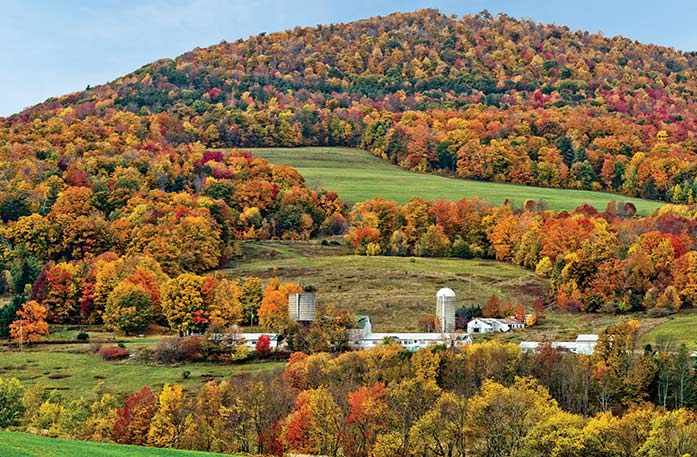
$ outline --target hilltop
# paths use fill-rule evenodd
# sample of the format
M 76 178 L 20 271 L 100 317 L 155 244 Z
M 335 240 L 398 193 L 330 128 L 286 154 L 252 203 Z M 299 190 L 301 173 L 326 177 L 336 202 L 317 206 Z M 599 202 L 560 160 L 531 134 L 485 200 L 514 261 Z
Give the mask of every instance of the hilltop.
M 31 134 L 56 132 L 60 124 L 125 128 L 123 116 L 139 125 L 130 132 L 139 142 L 176 145 L 198 141 L 209 147 L 322 146 L 359 146 L 390 162 L 418 171 L 441 171 L 476 180 L 606 191 L 691 204 L 697 191 L 694 180 L 695 134 L 696 55 L 618 37 L 610 37 L 486 13 L 456 18 L 431 9 L 352 22 L 301 28 L 251 37 L 188 52 L 177 58 L 156 61 L 110 83 L 49 100 L 3 121 L 0 139 L 29 142 L 31 151 L 49 146 L 62 156 L 65 144 Z M 97 127 L 91 135 L 104 138 Z

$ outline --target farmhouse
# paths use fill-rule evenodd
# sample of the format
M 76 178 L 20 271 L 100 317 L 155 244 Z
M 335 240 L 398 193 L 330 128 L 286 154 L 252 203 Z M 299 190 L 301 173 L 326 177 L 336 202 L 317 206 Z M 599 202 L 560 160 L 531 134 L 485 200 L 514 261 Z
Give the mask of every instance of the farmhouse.
M 524 328 L 525 324 L 516 320 L 510 319 L 479 318 L 478 318 L 476 318 L 467 323 L 467 332 L 471 334 L 493 333 L 500 332 L 507 332 L 519 328 Z
M 592 355 L 599 336 L 595 334 L 582 334 L 577 336 L 576 340 L 572 342 L 552 342 L 551 345 L 554 349 L 563 350 L 576 354 Z M 520 347 L 523 352 L 532 352 L 536 350 L 541 343 L 539 342 L 521 342 Z

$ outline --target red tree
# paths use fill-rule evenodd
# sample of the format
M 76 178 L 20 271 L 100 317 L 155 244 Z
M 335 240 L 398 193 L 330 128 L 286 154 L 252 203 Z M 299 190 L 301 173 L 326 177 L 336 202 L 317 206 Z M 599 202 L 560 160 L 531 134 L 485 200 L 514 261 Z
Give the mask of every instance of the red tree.
M 265 358 L 269 356 L 271 352 L 271 341 L 269 335 L 261 335 L 257 341 L 255 349 L 258 354 L 260 358 Z
M 146 444 L 151 421 L 157 409 L 156 399 L 149 387 L 145 386 L 138 392 L 128 397 L 120 408 L 117 409 L 116 416 L 112 432 L 112 438 L 114 442 L 122 444 L 142 445 Z

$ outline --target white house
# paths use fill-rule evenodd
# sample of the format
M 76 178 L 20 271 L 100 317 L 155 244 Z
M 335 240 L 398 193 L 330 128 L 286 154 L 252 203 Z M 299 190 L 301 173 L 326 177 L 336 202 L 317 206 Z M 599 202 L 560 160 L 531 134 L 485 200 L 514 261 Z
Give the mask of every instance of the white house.
M 523 326 L 521 327 L 516 326 L 516 328 L 524 328 L 524 323 L 508 319 L 478 318 L 476 318 L 467 323 L 467 333 L 472 334 L 478 334 L 502 332 L 506 332 L 511 331 L 513 323 L 521 325 Z
M 598 339 L 598 335 L 592 334 L 582 334 L 577 337 L 575 341 L 571 342 L 552 342 L 551 345 L 554 349 L 563 350 L 576 354 L 592 355 Z M 539 342 L 521 342 L 520 347 L 523 352 L 533 352 L 538 348 L 541 343 Z
M 238 343 L 242 341 L 244 345 L 251 349 L 255 349 L 258 341 L 261 336 L 265 335 L 269 336 L 270 340 L 270 346 L 271 350 L 275 350 L 278 346 L 280 338 L 280 335 L 275 333 L 241 333 L 237 334 Z

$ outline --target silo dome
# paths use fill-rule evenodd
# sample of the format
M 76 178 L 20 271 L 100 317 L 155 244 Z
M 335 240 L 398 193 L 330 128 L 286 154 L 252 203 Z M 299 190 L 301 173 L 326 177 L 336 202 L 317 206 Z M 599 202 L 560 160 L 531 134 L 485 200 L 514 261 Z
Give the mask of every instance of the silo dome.
M 437 297 L 454 297 L 456 296 L 455 292 L 451 289 L 446 287 L 447 288 L 441 288 L 437 293 Z

